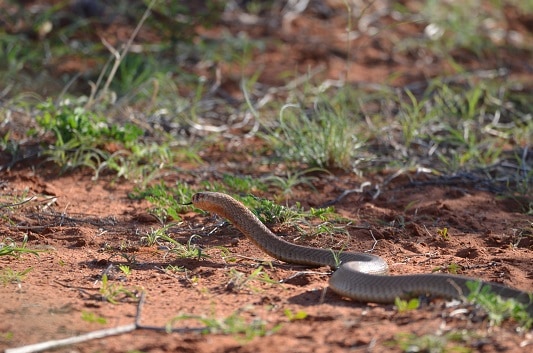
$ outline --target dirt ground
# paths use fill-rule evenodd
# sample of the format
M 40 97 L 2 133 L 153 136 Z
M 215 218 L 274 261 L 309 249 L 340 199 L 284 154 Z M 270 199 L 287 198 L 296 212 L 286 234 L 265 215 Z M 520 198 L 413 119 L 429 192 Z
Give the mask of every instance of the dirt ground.
M 31 267 L 32 271 L 19 283 L 7 283 L 0 287 L 2 302 L 1 332 L 12 332 L 14 336 L 0 341 L 3 348 L 74 336 L 85 332 L 132 323 L 136 312 L 137 303 L 127 300 L 114 305 L 102 300 L 99 291 L 102 273 L 108 273 L 112 281 L 132 290 L 145 291 L 146 297 L 141 318 L 141 324 L 164 327 L 173 317 L 184 314 L 224 318 L 238 311 L 245 319 L 264 319 L 268 330 L 282 324 L 275 333 L 246 342 L 231 335 L 203 334 L 191 332 L 169 334 L 144 330 L 76 345 L 60 350 L 66 352 L 123 352 L 135 349 L 152 352 L 264 352 L 269 351 L 294 352 L 398 351 L 386 345 L 396 334 L 410 332 L 419 335 L 468 330 L 480 335 L 475 349 L 484 352 L 520 352 L 525 341 L 531 343 L 531 333 L 515 334 L 512 323 L 490 329 L 487 336 L 487 319 L 475 309 L 461 306 L 446 307 L 444 302 L 434 301 L 415 311 L 400 313 L 391 305 L 363 304 L 344 299 L 327 290 L 328 268 L 312 269 L 280 263 L 265 255 L 229 225 L 221 225 L 221 219 L 191 212 L 183 215 L 183 221 L 172 228 L 170 234 L 184 244 L 194 234 L 200 235 L 196 242 L 209 257 L 202 259 L 181 259 L 155 246 L 140 246 L 140 236 L 161 225 L 145 213 L 149 204 L 127 198 L 134 185 L 104 179 L 94 182 L 88 173 L 79 172 L 59 177 L 22 167 L 3 175 L 2 193 L 36 195 L 37 199 L 24 205 L 24 215 L 16 225 L 0 224 L 1 234 L 20 241 L 27 234 L 29 248 L 46 250 L 37 257 L 27 254 L 19 258 L 3 257 L 0 261 L 1 267 L 21 271 Z M 392 274 L 427 273 L 457 264 L 459 273 L 531 291 L 533 287 L 531 219 L 522 212 L 527 200 L 505 199 L 470 186 L 412 184 L 407 177 L 398 177 L 374 200 L 367 195 L 352 193 L 335 206 L 340 214 L 353 220 L 353 224 L 347 227 L 349 234 L 343 238 L 299 237 L 282 229 L 273 229 L 291 240 L 302 244 L 357 251 L 369 250 L 387 260 Z M 316 184 L 317 190 L 297 189 L 291 200 L 301 202 L 304 207 L 317 206 L 334 199 L 344 190 L 358 186 L 362 182 L 351 174 L 330 176 Z M 247 285 L 233 287 L 230 270 L 234 269 L 248 276 L 261 264 L 271 278 L 284 284 L 274 284 L 252 281 Z M 81 312 L 89 312 L 108 320 L 106 324 L 91 323 L 81 319 Z M 201 322 L 176 321 L 174 328 L 202 327 Z M 187 271 L 174 273 L 161 271 L 168 265 L 184 267 Z M 306 312 L 307 318 L 291 321 L 287 309 L 292 313 Z M 117 269 L 120 264 L 129 264 L 132 271 L 127 277 Z M 445 239 L 437 233 L 446 226 L 449 236 Z M 130 265 L 125 256 L 136 261 Z M 177 174 L 174 180 L 184 180 Z
M 107 302 L 99 295 L 104 272 L 113 284 L 120 285 L 136 294 L 146 293 L 140 320 L 142 325 L 163 327 L 174 318 L 184 314 L 212 318 L 226 318 L 236 313 L 248 322 L 263 320 L 268 334 L 247 340 L 241 335 L 196 332 L 204 323 L 191 319 L 176 320 L 172 327 L 180 332 L 169 333 L 141 330 L 60 348 L 58 352 L 287 352 L 401 352 L 401 339 L 408 334 L 444 336 L 449 333 L 469 333 L 467 346 L 476 352 L 524 352 L 533 345 L 532 332 L 518 332 L 512 321 L 490 329 L 484 312 L 470 306 L 438 300 L 429 301 L 416 311 L 398 312 L 393 305 L 364 304 L 348 300 L 327 290 L 328 268 L 313 269 L 282 263 L 264 254 L 232 227 L 212 215 L 202 215 L 192 211 L 182 214 L 183 220 L 170 229 L 170 236 L 185 244 L 195 234 L 194 241 L 208 257 L 197 259 L 182 259 L 158 246 L 141 246 L 140 237 L 162 225 L 147 213 L 150 203 L 129 198 L 135 184 L 106 175 L 94 182 L 92 172 L 80 170 L 59 176 L 52 167 L 31 162 L 17 165 L 0 175 L 0 194 L 36 197 L 15 210 L 0 209 L 1 216 L 16 212 L 16 223 L 0 222 L 0 235 L 20 242 L 28 236 L 27 248 L 43 250 L 38 256 L 0 257 L 0 267 L 20 271 L 33 268 L 21 282 L 0 284 L 0 350 L 133 323 L 139 303 L 131 298 L 120 298 L 118 305 Z M 297 186 L 286 202 L 290 205 L 300 201 L 304 208 L 317 207 L 368 181 L 382 187 L 375 200 L 370 193 L 352 193 L 334 205 L 337 212 L 353 221 L 345 226 L 348 234 L 339 238 L 300 236 L 294 229 L 271 225 L 274 231 L 289 240 L 310 246 L 358 251 L 369 251 L 386 259 L 392 274 L 447 272 L 453 267 L 460 274 L 500 283 L 527 291 L 533 291 L 533 219 L 524 212 L 533 200 L 530 196 L 505 197 L 468 180 L 435 180 L 409 171 L 386 183 L 393 172 L 360 177 L 343 171 L 317 177 L 312 188 Z M 252 36 L 272 36 L 278 45 L 271 44 L 254 62 L 264 70 L 261 76 L 267 84 L 279 84 L 271 79 L 284 70 L 305 70 L 322 65 L 324 78 L 338 79 L 346 66 L 343 17 L 312 14 L 298 16 L 274 30 L 271 26 L 256 24 L 253 31 L 235 19 L 227 19 L 226 27 L 235 31 L 244 26 Z M 443 59 L 430 61 L 395 52 L 390 33 L 383 31 L 378 35 L 363 35 L 351 44 L 356 48 L 347 79 L 355 83 L 379 83 L 398 72 L 394 85 L 412 84 L 451 70 Z M 258 176 L 257 172 L 276 168 L 246 153 L 257 148 L 260 141 L 236 134 L 200 153 L 205 165 L 185 166 L 163 178 L 170 185 L 179 181 L 196 188 L 213 171 Z M 467 53 L 455 53 L 469 70 L 494 69 L 505 59 L 512 78 L 532 83 L 533 74 L 522 57 L 504 52 L 480 63 Z M 255 280 L 236 286 L 235 271 L 250 276 L 260 266 L 276 284 Z M 224 88 L 240 99 L 236 90 L 235 67 L 222 67 Z M 532 33 L 527 21 L 510 11 L 508 16 L 516 16 L 515 26 L 529 37 Z M 415 24 L 406 24 L 395 29 L 396 36 L 408 36 L 420 30 Z M 83 312 L 107 319 L 105 324 L 82 318 Z M 222 28 L 198 29 L 199 34 L 216 36 Z M 132 270 L 127 277 L 118 267 L 126 263 Z M 169 265 L 181 267 L 181 272 L 163 271 Z M 4 151 L 0 161 L 10 161 Z M 268 192 L 258 195 L 269 199 Z M 445 227 L 449 236 L 441 236 Z M 292 317 L 302 312 L 306 317 Z

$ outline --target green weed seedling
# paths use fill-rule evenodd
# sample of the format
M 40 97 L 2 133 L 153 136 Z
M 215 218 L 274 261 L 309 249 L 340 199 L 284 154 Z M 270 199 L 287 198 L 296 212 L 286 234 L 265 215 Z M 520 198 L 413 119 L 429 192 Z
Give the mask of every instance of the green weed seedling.
M 307 312 L 301 310 L 296 312 L 293 312 L 293 311 L 289 309 L 285 309 L 284 312 L 285 317 L 290 321 L 293 322 L 291 321 L 303 320 L 307 318 L 308 316 Z
M 24 236 L 21 246 L 17 246 L 15 241 L 10 238 L 4 238 L 0 244 L 0 256 L 13 256 L 17 257 L 25 253 L 29 253 L 34 255 L 39 256 L 39 253 L 45 250 L 38 250 L 30 249 L 26 247 L 27 243 L 27 236 Z
M 445 227 L 441 229 L 437 229 L 437 233 L 442 240 L 449 241 L 450 239 L 449 232 L 448 234 L 448 229 L 449 228 Z
M 153 57 L 135 53 L 129 53 L 124 56 L 110 86 L 111 89 L 121 95 L 128 94 L 131 90 L 141 86 L 150 80 L 157 71 L 157 67 L 158 63 L 154 62 Z
M 191 208 L 186 203 L 190 202 L 195 191 L 191 189 L 188 185 L 182 183 L 178 183 L 173 187 L 169 187 L 162 182 L 152 186 L 150 186 L 143 190 L 136 188 L 134 192 L 129 194 L 129 197 L 133 199 L 145 199 L 155 206 L 150 211 L 163 222 L 168 218 L 175 221 L 181 220 L 179 213 Z
M 397 43 L 398 49 L 407 51 L 424 50 L 427 54 L 446 58 L 452 60 L 450 53 L 461 48 L 466 49 L 478 56 L 489 55 L 499 47 L 493 42 L 497 39 L 494 34 L 486 30 L 486 24 L 495 21 L 501 21 L 502 6 L 502 2 L 492 3 L 493 6 L 481 9 L 478 2 L 474 0 L 468 0 L 460 4 L 429 0 L 421 3 L 421 8 L 415 20 L 409 10 L 405 9 L 406 16 L 403 21 L 413 21 L 425 23 L 424 35 L 416 38 L 410 37 L 405 37 Z M 519 7 L 525 9 L 531 7 L 527 1 L 512 1 Z M 472 19 L 472 13 L 476 15 Z
M 338 226 L 333 223 L 329 221 L 326 221 L 319 224 L 313 225 L 312 226 L 312 231 L 307 235 L 313 236 L 321 234 L 337 235 L 342 234 L 347 235 L 349 234 L 344 225 Z
M 324 168 L 338 168 L 346 170 L 352 169 L 355 164 L 356 151 L 364 145 L 358 137 L 359 135 L 355 125 L 344 112 L 339 112 L 327 104 L 317 104 L 313 112 L 309 114 L 303 109 L 297 105 L 287 104 L 280 109 L 279 116 L 279 128 L 266 138 L 284 159 L 306 163 L 313 167 Z
M 13 76 L 23 68 L 26 62 L 34 61 L 37 53 L 27 50 L 28 46 L 27 43 L 22 44 L 21 41 L 22 40 L 21 36 L 11 35 L 4 32 L 0 39 L 0 55 L 3 59 L 0 65 L 0 70 L 5 72 L 7 76 Z
M 119 254 L 128 264 L 137 264 L 137 262 L 136 255 L 128 252 L 127 251 L 128 248 L 124 248 L 124 251 L 122 248 L 119 250 L 123 251 Z M 126 265 L 120 265 L 122 266 L 129 267 Z
M 103 170 L 111 170 L 119 177 L 140 179 L 145 183 L 153 176 L 154 171 L 168 164 L 173 159 L 173 153 L 168 143 L 164 141 L 154 142 L 146 142 L 142 139 L 144 132 L 140 127 L 131 123 L 117 124 L 111 123 L 107 117 L 102 114 L 83 107 L 86 98 L 82 97 L 76 100 L 65 100 L 58 105 L 49 100 L 36 105 L 39 111 L 36 121 L 44 134 L 51 134 L 54 138 L 54 143 L 44 146 L 44 155 L 64 171 L 71 170 L 82 167 L 87 167 L 94 170 L 96 180 Z M 114 146 L 111 150 L 106 146 Z
M 144 245 L 149 246 L 149 247 L 154 245 L 157 244 L 160 238 L 160 235 L 163 230 L 163 228 L 153 229 L 152 227 L 145 235 L 140 238 L 140 242 Z
M 448 272 L 452 274 L 458 274 L 461 269 L 462 269 L 460 265 L 456 263 L 451 263 L 446 267 Z
M 395 298 L 395 305 L 399 313 L 402 313 L 418 309 L 420 304 L 420 303 L 419 299 L 415 298 L 413 298 L 409 300 L 403 300 L 399 298 Z
M 197 246 L 192 243 L 195 238 L 200 238 L 200 235 L 192 235 L 188 240 L 186 246 L 180 243 L 173 239 L 165 233 L 160 236 L 161 239 L 168 242 L 172 244 L 172 246 L 169 251 L 180 258 L 187 258 L 200 260 L 201 258 L 205 258 L 209 257 L 207 254 L 203 253 L 201 248 Z
M 242 290 L 247 287 L 253 291 L 257 291 L 256 287 L 252 286 L 252 282 L 258 281 L 258 282 L 271 284 L 273 285 L 277 285 L 281 284 L 277 281 L 272 279 L 264 270 L 263 266 L 258 266 L 249 276 L 231 267 L 229 275 L 230 278 L 227 285 L 227 288 L 233 291 L 237 292 Z
M 33 266 L 29 268 L 22 271 L 16 271 L 10 268 L 5 268 L 0 271 L 0 280 L 4 285 L 5 286 L 9 283 L 21 283 L 29 272 L 33 270 Z
M 302 171 L 292 172 L 288 171 L 285 176 L 279 176 L 273 175 L 267 176 L 262 178 L 263 181 L 268 184 L 281 189 L 282 193 L 285 195 L 291 194 L 293 188 L 299 185 L 304 185 L 308 186 L 313 189 L 314 189 L 312 182 L 318 178 L 311 176 L 306 176 L 306 174 L 317 172 L 327 172 L 327 170 L 322 168 L 310 168 Z
M 249 176 L 236 176 L 229 174 L 224 174 L 223 177 L 222 183 L 226 188 L 235 192 L 236 193 L 249 193 L 259 191 L 266 191 L 266 185 L 259 179 Z
M 123 275 L 129 276 L 131 273 L 131 268 L 127 265 L 120 265 L 118 266 L 121 272 L 125 274 Z
M 186 268 L 182 266 L 178 266 L 170 264 L 163 268 L 160 268 L 161 271 L 166 272 L 175 273 L 179 273 L 186 272 L 187 270 Z
M 119 284 L 109 282 L 107 274 L 103 274 L 102 277 L 102 284 L 99 291 L 101 296 L 103 300 L 107 301 L 112 304 L 117 304 L 122 301 L 127 300 L 131 300 L 138 301 L 137 297 L 136 292 L 126 288 Z
M 411 91 L 407 90 L 404 92 L 408 99 L 398 98 L 398 104 L 400 108 L 398 119 L 401 127 L 404 147 L 409 150 L 418 139 L 425 137 L 425 132 L 429 126 L 435 119 L 438 112 L 438 109 L 433 109 L 428 97 L 425 97 L 419 100 Z
M 330 250 L 334 259 L 335 264 L 335 268 L 339 268 L 342 264 L 340 257 L 344 249 L 338 250 L 338 251 L 331 249 Z
M 103 325 L 107 323 L 107 319 L 96 314 L 91 312 L 86 311 L 82 311 L 81 316 L 82 320 L 91 323 L 96 323 L 101 324 Z
M 14 334 L 12 331 L 6 331 L 8 332 L 4 332 L 0 333 L 0 342 L 7 343 L 11 342 L 13 340 Z
M 476 335 L 465 332 L 461 332 L 459 333 L 451 332 L 446 334 L 433 334 L 417 335 L 413 333 L 402 333 L 396 334 L 394 339 L 385 342 L 385 346 L 393 348 L 398 348 L 402 351 L 407 353 L 414 352 L 443 353 L 469 353 L 474 351 L 467 346 L 468 342 L 474 339 Z
M 261 337 L 273 334 L 281 328 L 281 325 L 277 325 L 270 329 L 268 329 L 266 323 L 262 320 L 257 318 L 250 321 L 246 320 L 238 310 L 228 317 L 220 319 L 213 316 L 206 317 L 206 316 L 183 314 L 176 317 L 169 321 L 167 325 L 167 331 L 171 332 L 173 325 L 177 322 L 188 320 L 194 320 L 205 326 L 202 334 L 217 334 L 232 335 L 238 340 L 245 342 L 249 341 L 256 337 Z
M 265 199 L 256 198 L 252 196 L 247 196 L 249 197 L 240 198 L 244 205 L 251 209 L 254 214 L 264 223 L 273 223 L 277 222 L 285 224 L 292 224 L 299 220 L 303 219 L 304 212 L 298 203 L 292 207 L 286 207 L 275 203 L 275 202 Z
M 55 144 L 45 147 L 45 153 L 49 160 L 57 164 L 64 171 L 87 166 L 96 172 L 100 170 L 101 164 L 109 160 L 111 153 L 104 149 L 105 145 L 110 142 L 123 145 L 126 150 L 131 149 L 138 141 L 143 132 L 140 128 L 132 124 L 119 125 L 109 124 L 106 118 L 84 108 L 77 104 L 78 102 L 65 101 L 62 105 L 57 106 L 50 100 L 37 105 L 40 113 L 35 119 L 45 133 L 52 133 L 55 139 Z
M 198 235 L 192 235 L 188 240 L 186 245 L 180 243 L 168 235 L 168 230 L 172 225 L 170 224 L 158 229 L 152 229 L 144 236 L 139 240 L 149 246 L 165 242 L 170 244 L 168 252 L 176 255 L 180 258 L 194 258 L 199 259 L 204 258 L 209 256 L 202 252 L 201 248 L 193 244 L 193 239 L 201 237 Z
M 533 326 L 533 318 L 527 311 L 526 305 L 513 299 L 505 299 L 492 292 L 488 286 L 484 286 L 478 282 L 473 281 L 466 284 L 471 292 L 466 298 L 470 301 L 481 306 L 487 313 L 491 325 L 499 326 L 504 320 L 511 319 L 515 321 L 522 327 L 529 329 Z M 530 301 L 533 302 L 533 295 L 530 296 Z
M 217 246 L 216 248 L 220 250 L 221 256 L 224 261 L 228 263 L 235 263 L 237 260 L 237 258 L 234 253 L 231 252 L 227 247 L 221 246 Z
M 327 207 L 321 208 L 315 208 L 311 207 L 309 210 L 309 216 L 317 218 L 321 220 L 321 221 L 325 221 L 329 220 L 333 218 L 337 219 L 343 222 L 350 222 L 348 221 L 350 220 L 346 219 L 339 218 L 339 214 L 335 213 L 335 209 L 332 205 Z

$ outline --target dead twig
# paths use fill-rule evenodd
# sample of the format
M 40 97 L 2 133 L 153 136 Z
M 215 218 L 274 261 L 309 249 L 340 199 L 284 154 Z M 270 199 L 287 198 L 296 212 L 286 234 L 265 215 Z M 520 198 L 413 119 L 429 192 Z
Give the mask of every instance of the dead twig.
M 31 196 L 31 197 L 20 202 L 16 203 L 2 204 L 0 205 L 0 209 L 9 207 L 13 207 L 17 206 L 22 205 L 31 201 L 35 199 L 36 198 L 35 196 Z
M 105 329 L 91 332 L 77 336 L 56 340 L 52 340 L 35 344 L 14 348 L 6 349 L 4 353 L 28 353 L 39 352 L 47 350 L 54 349 L 65 346 L 80 343 L 87 341 L 121 334 L 134 331 L 137 327 L 136 324 L 130 324 L 128 325 L 120 326 L 113 328 Z
M 77 336 L 56 340 L 52 340 L 14 348 L 9 348 L 4 351 L 6 353 L 32 353 L 55 349 L 74 344 L 82 343 L 88 341 L 122 334 L 132 332 L 136 330 L 148 330 L 161 332 L 176 333 L 201 332 L 206 329 L 205 327 L 195 328 L 183 328 L 169 329 L 165 327 L 142 325 L 140 323 L 141 314 L 145 299 L 145 293 L 143 292 L 138 303 L 135 319 L 135 323 L 90 332 Z

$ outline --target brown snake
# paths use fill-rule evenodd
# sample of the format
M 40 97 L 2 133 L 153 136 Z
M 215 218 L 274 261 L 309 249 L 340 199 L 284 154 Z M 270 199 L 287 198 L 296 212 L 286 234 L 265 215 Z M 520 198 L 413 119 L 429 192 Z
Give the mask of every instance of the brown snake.
M 214 213 L 227 219 L 262 250 L 277 259 L 290 263 L 314 266 L 328 266 L 337 270 L 330 277 L 329 286 L 333 291 L 343 296 L 364 302 L 393 303 L 396 298 L 406 299 L 426 295 L 461 299 L 465 297 L 470 291 L 466 284 L 470 281 L 479 282 L 479 280 L 456 275 L 444 274 L 416 274 L 392 276 L 386 275 L 388 267 L 385 261 L 380 257 L 371 254 L 342 252 L 336 254 L 330 250 L 297 245 L 281 239 L 272 232 L 249 210 L 242 204 L 226 194 L 213 192 L 199 192 L 192 197 L 192 204 L 197 208 Z M 532 294 L 498 284 L 481 281 L 481 285 L 490 287 L 491 291 L 505 298 L 513 298 L 525 304 L 529 304 L 528 311 L 533 314 Z

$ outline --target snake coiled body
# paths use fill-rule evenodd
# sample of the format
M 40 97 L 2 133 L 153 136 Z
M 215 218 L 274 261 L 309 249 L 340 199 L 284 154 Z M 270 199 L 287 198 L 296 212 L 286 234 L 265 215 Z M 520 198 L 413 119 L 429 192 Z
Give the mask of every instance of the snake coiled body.
M 274 234 L 249 210 L 239 202 L 226 194 L 213 192 L 203 192 L 193 195 L 192 202 L 194 206 L 203 210 L 211 212 L 227 219 L 247 237 L 266 253 L 275 258 L 285 262 L 313 266 L 328 266 L 337 270 L 330 277 L 329 286 L 333 291 L 343 296 L 364 302 L 393 303 L 396 298 L 407 299 L 424 295 L 430 295 L 449 299 L 454 298 L 460 299 L 470 293 L 466 282 L 479 280 L 461 276 L 446 274 L 416 274 L 392 276 L 387 275 L 388 267 L 385 261 L 380 257 L 364 253 L 341 252 L 336 254 L 330 250 L 298 245 L 285 241 Z M 505 298 L 513 298 L 525 304 L 529 304 L 528 311 L 533 312 L 532 294 L 495 283 L 481 282 L 483 286 L 489 286 L 491 291 Z

